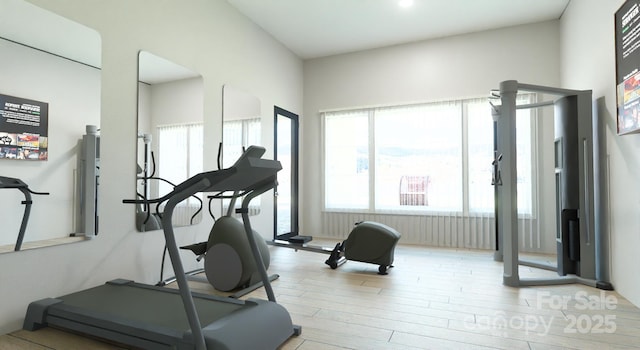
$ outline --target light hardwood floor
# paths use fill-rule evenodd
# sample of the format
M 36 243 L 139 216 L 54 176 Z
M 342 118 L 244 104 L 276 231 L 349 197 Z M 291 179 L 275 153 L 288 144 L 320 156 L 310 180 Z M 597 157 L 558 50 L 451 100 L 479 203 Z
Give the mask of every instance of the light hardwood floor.
M 358 262 L 348 262 L 334 271 L 324 264 L 326 255 L 271 246 L 271 265 L 268 272 L 281 275 L 272 285 L 279 303 L 287 307 L 295 324 L 302 325 L 302 334 L 287 341 L 281 348 L 286 350 L 381 349 L 640 349 L 640 310 L 616 292 L 605 292 L 581 285 L 511 288 L 502 285 L 502 264 L 492 260 L 492 252 L 399 245 L 396 250 L 394 266 L 386 276 L 377 275 L 377 266 Z M 35 332 L 17 331 L 0 337 L 0 349 L 119 349 L 114 346 L 52 329 L 44 329 Z M 552 276 L 556 273 L 521 266 L 520 273 L 523 277 Z M 201 292 L 216 293 L 208 284 L 192 282 L 192 287 Z M 261 289 L 247 296 L 266 298 Z

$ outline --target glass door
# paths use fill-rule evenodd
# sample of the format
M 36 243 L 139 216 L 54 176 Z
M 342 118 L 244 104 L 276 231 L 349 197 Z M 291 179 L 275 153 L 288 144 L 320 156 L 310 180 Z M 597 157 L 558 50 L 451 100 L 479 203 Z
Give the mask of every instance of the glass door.
M 276 106 L 274 110 L 275 126 L 274 124 L 275 136 L 275 159 L 281 162 L 283 168 L 277 175 L 278 184 L 276 188 L 274 201 L 275 205 L 274 212 L 274 239 L 283 240 L 287 240 L 292 237 L 298 235 L 298 115 L 292 113 Z

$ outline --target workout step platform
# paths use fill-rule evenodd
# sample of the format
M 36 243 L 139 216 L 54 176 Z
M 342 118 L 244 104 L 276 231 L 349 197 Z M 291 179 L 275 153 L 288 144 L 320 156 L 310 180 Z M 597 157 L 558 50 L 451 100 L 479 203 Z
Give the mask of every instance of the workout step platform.
M 289 238 L 285 241 L 287 241 L 293 244 L 304 244 L 308 242 L 312 241 L 312 236 L 302 236 L 298 235 Z

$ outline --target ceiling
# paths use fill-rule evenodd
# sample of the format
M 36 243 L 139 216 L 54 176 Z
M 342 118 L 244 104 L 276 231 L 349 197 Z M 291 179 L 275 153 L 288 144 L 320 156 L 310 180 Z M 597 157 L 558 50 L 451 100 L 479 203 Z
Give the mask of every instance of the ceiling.
M 557 19 L 561 17 L 570 0 L 415 0 L 413 6 L 404 9 L 398 5 L 399 0 L 225 0 L 304 60 L 309 59 L 443 37 Z
M 225 0 L 304 60 L 308 59 L 418 41 L 560 18 L 571 0 L 414 0 L 414 6 L 407 8 L 398 7 L 398 0 Z M 100 68 L 100 35 L 95 31 L 22 0 L 0 0 L 1 12 L 13 14 L 0 21 L 0 36 L 36 48 Z M 169 69 L 165 63 L 150 59 L 149 65 L 165 67 L 154 71 L 175 71 L 177 75 L 193 73 Z M 157 82 L 158 77 L 146 76 L 145 72 L 154 70 L 143 70 L 144 81 L 151 83 Z

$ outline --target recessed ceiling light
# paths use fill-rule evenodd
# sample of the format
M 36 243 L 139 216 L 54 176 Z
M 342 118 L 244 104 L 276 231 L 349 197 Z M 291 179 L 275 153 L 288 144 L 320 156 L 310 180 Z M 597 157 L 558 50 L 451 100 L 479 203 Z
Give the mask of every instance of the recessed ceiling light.
M 398 5 L 403 8 L 407 8 L 412 6 L 414 2 L 413 0 L 399 0 Z

